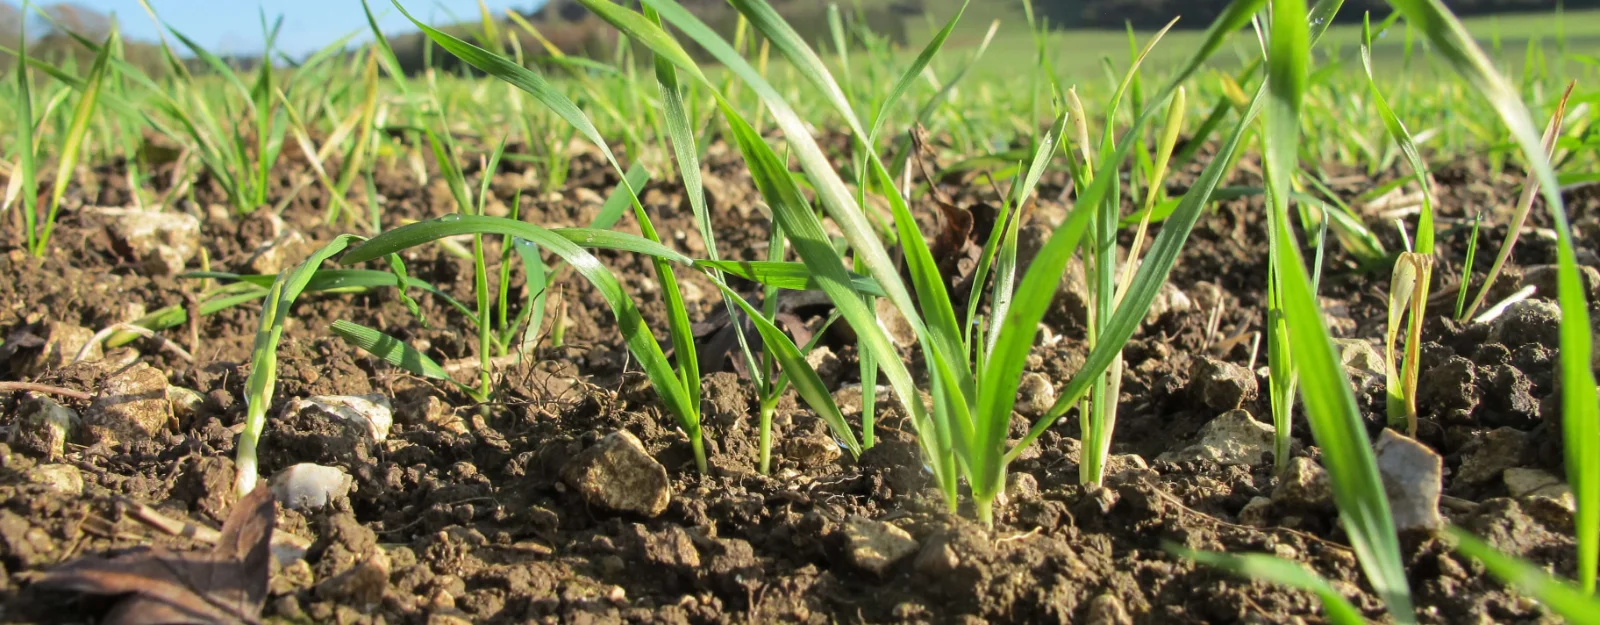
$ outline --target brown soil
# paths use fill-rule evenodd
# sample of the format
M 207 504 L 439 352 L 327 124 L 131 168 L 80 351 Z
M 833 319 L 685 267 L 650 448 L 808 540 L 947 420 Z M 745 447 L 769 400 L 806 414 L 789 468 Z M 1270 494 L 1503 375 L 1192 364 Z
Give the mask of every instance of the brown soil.
M 342 466 L 356 479 L 348 503 L 317 513 L 280 512 L 278 528 L 312 541 L 305 564 L 274 569 L 266 616 L 289 622 L 389 623 L 512 622 L 615 623 L 873 622 L 1250 623 L 1321 622 L 1314 598 L 1175 559 L 1162 548 L 1166 541 L 1199 549 L 1270 552 L 1303 561 L 1340 585 L 1372 619 L 1384 618 L 1330 509 L 1272 509 L 1263 528 L 1240 524 L 1245 503 L 1274 489 L 1270 460 L 1244 466 L 1154 461 L 1158 454 L 1183 447 L 1218 411 L 1203 405 L 1188 372 L 1201 355 L 1246 366 L 1263 316 L 1266 246 L 1259 200 L 1223 202 L 1201 220 L 1171 278 L 1197 305 L 1165 313 L 1130 342 L 1114 453 L 1140 455 L 1150 469 L 1121 471 L 1098 490 L 1077 485 L 1078 419 L 1066 417 L 1013 469 L 1015 488 L 992 533 L 947 512 L 925 477 L 908 426 L 881 395 L 880 445 L 861 458 L 820 462 L 785 451 L 827 438 L 820 420 L 792 400 L 779 407 L 773 478 L 756 474 L 755 402 L 747 385 L 729 370 L 706 373 L 709 475 L 695 473 L 687 442 L 628 359 L 603 300 L 583 281 L 561 276 L 549 310 L 572 320 L 563 347 L 543 347 L 532 364 L 498 372 L 499 401 L 483 419 L 462 394 L 414 379 L 346 345 L 325 328 L 338 318 L 378 327 L 420 346 L 441 362 L 477 356 L 459 313 L 434 297 L 419 297 L 429 324 L 416 324 L 393 291 L 303 297 L 283 338 L 275 407 L 260 449 L 263 476 L 300 461 Z M 83 622 L 104 606 L 30 589 L 30 575 L 81 554 L 110 552 L 153 542 L 186 549 L 199 543 L 162 534 L 125 516 L 130 501 L 215 528 L 230 504 L 232 464 L 259 305 L 252 304 L 204 318 L 193 329 L 168 330 L 163 336 L 194 351 L 191 363 L 140 339 L 106 361 L 142 360 L 206 398 L 197 410 L 152 438 L 119 443 L 72 438 L 64 460 L 84 476 L 83 496 L 65 495 L 26 478 L 45 459 L 21 448 L 0 447 L 0 621 Z M 52 320 L 96 329 L 193 298 L 194 281 L 148 276 L 91 213 L 67 209 L 47 258 L 26 257 L 14 227 L 0 233 L 0 380 L 27 380 L 95 393 L 105 365 L 80 365 L 24 377 L 22 363 L 33 356 L 22 337 Z M 1512 428 L 1527 442 L 1516 464 L 1562 473 L 1551 328 L 1530 324 L 1515 345 L 1490 343 L 1484 329 L 1440 320 L 1426 329 L 1424 381 L 1468 371 L 1465 384 L 1428 386 L 1419 438 L 1439 450 L 1452 472 L 1498 428 Z M 1407 536 L 1403 550 L 1424 623 L 1543 622 L 1544 613 L 1429 536 Z M 674 493 L 668 509 L 655 519 L 613 513 L 589 506 L 558 477 L 564 461 L 607 432 L 629 430 L 667 467 Z M 1498 479 L 1468 484 L 1446 476 L 1447 517 L 1567 576 L 1573 572 L 1570 516 L 1526 513 Z M 277 417 L 279 406 L 308 395 L 367 393 L 394 397 L 396 423 L 388 442 L 333 449 L 317 425 Z M 1388 270 L 1362 273 L 1332 239 L 1321 292 L 1338 336 L 1382 337 Z M 494 196 L 503 204 L 525 187 L 523 218 L 547 225 L 586 225 L 616 179 L 593 159 L 583 158 L 562 194 L 537 195 L 514 163 L 495 175 Z M 764 258 L 768 227 L 749 181 L 725 150 L 713 150 L 713 204 L 720 252 L 730 258 Z M 1441 215 L 1457 219 L 1483 210 L 1499 219 L 1514 201 L 1520 176 L 1470 161 L 1440 168 Z M 842 524 L 853 515 L 892 523 L 911 533 L 921 548 L 878 577 L 853 566 L 843 547 Z M 224 212 L 204 221 L 203 243 L 215 270 L 241 270 L 270 230 L 263 214 L 228 218 Z M 385 226 L 451 212 L 447 191 L 399 169 L 378 176 Z M 1065 340 L 1037 350 L 1027 367 L 1062 385 L 1084 359 L 1082 323 L 1068 294 L 1046 321 Z M 652 182 L 642 196 L 665 239 L 693 256 L 705 249 L 676 184 Z M 471 294 L 472 264 L 428 246 L 407 256 L 410 273 L 464 299 Z M 664 341 L 664 310 L 650 265 L 633 255 L 603 253 Z M 318 584 L 362 562 L 379 549 L 391 560 L 387 584 L 360 597 L 318 590 Z M 1593 186 L 1568 194 L 1584 263 L 1596 266 L 1600 194 Z M 285 222 L 319 243 L 339 231 L 323 224 L 325 199 L 312 184 L 282 212 Z M 1467 228 L 1453 225 L 1440 230 L 1436 293 L 1451 292 L 1466 249 Z M 1524 235 L 1505 291 L 1516 289 L 1522 268 L 1554 262 L 1553 240 Z M 695 321 L 714 320 L 721 307 L 710 284 L 691 277 L 686 287 Z M 127 202 L 115 164 L 98 170 L 106 184 L 90 197 L 80 188 L 74 205 Z M 455 408 L 469 433 L 457 434 L 426 421 L 434 397 Z M 1060 218 L 1062 179 L 1046 179 L 1037 219 Z M 1505 229 L 1485 228 L 1473 279 L 1481 282 Z M 853 348 L 836 334 L 824 342 L 845 360 L 839 386 L 856 383 Z M 1382 427 L 1382 382 L 1361 393 L 1374 434 Z M 991 200 L 987 185 L 947 186 L 959 205 Z M 0 396 L 0 420 L 16 433 L 21 393 Z M 1296 425 L 1297 453 L 1317 454 L 1302 419 Z M 202 180 L 194 211 L 221 198 Z M 1391 225 L 1374 225 L 1391 250 L 1402 246 Z M 795 312 L 813 324 L 827 309 L 811 305 Z M 1045 228 L 1028 230 L 1024 245 L 1041 243 Z M 1265 421 L 1264 399 L 1244 406 Z M 915 209 L 931 217 L 936 208 L 924 198 Z M 296 171 L 280 174 L 284 193 Z

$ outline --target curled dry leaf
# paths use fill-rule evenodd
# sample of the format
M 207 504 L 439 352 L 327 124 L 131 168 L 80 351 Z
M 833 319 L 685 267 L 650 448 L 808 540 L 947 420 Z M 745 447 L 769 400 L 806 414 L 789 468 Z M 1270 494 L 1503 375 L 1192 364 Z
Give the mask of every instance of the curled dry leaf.
M 957 207 L 954 199 L 943 192 L 939 187 L 940 180 L 928 163 L 933 160 L 934 151 L 928 142 L 927 131 L 918 125 L 911 132 L 912 142 L 915 148 L 914 159 L 930 189 L 929 197 L 938 209 L 938 218 L 928 245 L 932 256 L 936 262 L 941 276 L 947 276 L 947 287 L 953 293 L 966 293 L 983 286 L 973 284 L 984 246 L 1000 219 L 1000 211 L 987 203 L 977 202 L 965 208 Z M 909 268 L 902 265 L 902 279 L 910 280 Z M 995 189 L 996 195 L 1002 199 L 1006 196 Z
M 46 573 L 34 586 L 43 589 L 122 597 L 100 621 L 106 625 L 200 625 L 257 623 L 266 597 L 271 556 L 270 546 L 275 520 L 275 503 L 270 490 L 264 484 L 238 502 L 224 523 L 220 539 L 209 552 L 174 552 L 160 548 L 142 549 L 110 558 L 87 556 L 68 562 Z

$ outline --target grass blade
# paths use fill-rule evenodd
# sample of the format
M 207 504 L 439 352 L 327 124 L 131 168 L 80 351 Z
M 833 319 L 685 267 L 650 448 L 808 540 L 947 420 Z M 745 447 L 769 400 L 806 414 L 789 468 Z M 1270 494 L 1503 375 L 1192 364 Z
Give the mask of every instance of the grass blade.
M 77 167 L 79 155 L 90 128 L 107 70 L 107 63 L 119 37 L 117 30 L 113 28 L 107 40 L 96 55 L 84 89 L 73 111 L 70 124 L 63 141 L 49 207 L 34 243 L 33 255 L 42 256 L 53 231 L 61 201 Z
M 241 494 L 253 491 L 259 478 L 257 466 L 256 447 L 265 425 L 266 414 L 272 402 L 277 375 L 277 360 L 276 351 L 291 307 L 315 275 L 323 262 L 346 249 L 351 242 L 360 239 L 353 235 L 340 235 L 315 252 L 293 271 L 284 271 L 270 287 L 254 342 L 251 371 L 245 383 L 246 409 L 244 428 L 237 445 L 236 460 L 237 471 L 235 485 L 236 492 Z
M 1275 0 L 1272 9 L 1271 51 L 1268 57 L 1268 104 L 1264 139 L 1273 248 L 1272 260 L 1289 333 L 1290 351 L 1294 359 L 1289 368 L 1300 375 L 1302 395 L 1315 440 L 1323 451 L 1323 461 L 1331 476 L 1335 499 L 1351 543 L 1372 585 L 1398 623 L 1415 623 L 1410 593 L 1385 492 L 1355 398 L 1333 347 L 1299 248 L 1289 227 L 1288 200 L 1298 158 L 1300 112 L 1309 69 L 1309 29 L 1304 0 Z
M 800 396 L 832 430 L 836 439 L 842 442 L 853 458 L 858 458 L 862 451 L 862 447 L 834 401 L 830 391 L 790 338 L 723 282 L 715 281 L 718 288 L 751 319 L 762 339 L 765 349 L 769 350 L 781 366 L 786 378 Z
M 349 343 L 390 364 L 415 375 L 428 378 L 450 381 L 448 373 L 430 357 L 406 343 L 380 331 L 345 320 L 335 320 L 331 327 L 333 332 Z
M 31 74 L 28 70 L 26 19 L 18 23 L 18 61 L 15 73 L 18 84 L 17 128 L 19 157 L 17 166 L 23 199 L 24 238 L 26 247 L 31 250 L 35 247 L 37 211 L 36 155 L 33 136 L 34 128 L 31 88 Z
M 1493 575 L 1519 591 L 1533 597 L 1572 625 L 1600 625 L 1600 603 L 1590 594 L 1559 579 L 1531 564 L 1503 553 L 1459 527 L 1450 527 L 1445 531 L 1457 544 L 1456 551 L 1481 563 Z
M 768 261 L 719 261 L 697 260 L 693 263 L 699 267 L 710 268 L 765 285 L 787 290 L 821 290 L 821 283 L 804 262 Z M 850 285 L 858 293 L 879 297 L 883 296 L 883 291 L 871 277 L 850 272 Z
M 1324 613 L 1330 622 L 1336 625 L 1365 625 L 1366 621 L 1355 607 L 1324 579 L 1297 562 L 1265 554 L 1231 554 L 1188 550 L 1169 545 L 1168 549 L 1180 556 L 1204 564 L 1230 571 L 1245 578 L 1266 581 L 1285 586 L 1315 593 L 1322 602 Z
M 1560 330 L 1560 368 L 1562 379 L 1562 421 L 1565 439 L 1566 469 L 1577 500 L 1576 527 L 1579 581 L 1585 592 L 1593 593 L 1600 561 L 1600 396 L 1592 366 L 1593 336 L 1583 280 L 1579 272 L 1571 229 L 1555 177 L 1534 124 L 1515 87 L 1503 79 L 1460 22 L 1440 0 L 1388 0 L 1410 25 L 1425 36 L 1435 52 L 1443 56 L 1478 94 L 1482 95 L 1510 130 L 1544 196 L 1557 236 L 1557 299 L 1563 314 Z
M 681 383 L 649 328 L 645 325 L 638 307 L 622 288 L 616 277 L 591 254 L 574 241 L 612 244 L 615 249 L 642 252 L 653 249 L 659 258 L 688 263 L 689 259 L 653 242 L 634 237 L 621 233 L 589 229 L 570 230 L 565 233 L 548 230 L 533 224 L 495 217 L 451 215 L 442 218 L 401 227 L 377 236 L 345 254 L 339 262 L 346 265 L 374 259 L 441 238 L 463 234 L 493 234 L 524 239 L 556 254 L 592 284 L 609 305 L 630 351 L 645 371 L 653 386 L 692 442 L 701 441 L 698 406 L 691 405 L 689 392 Z
M 1516 244 L 1532 207 L 1533 200 L 1537 196 L 1540 185 L 1533 175 L 1529 175 L 1512 217 L 1508 223 L 1506 236 L 1478 294 L 1464 312 L 1457 315 L 1458 320 L 1470 319 L 1484 303 L 1492 286 L 1497 279 Z M 1570 83 L 1546 126 L 1542 140 L 1542 149 L 1547 159 L 1553 154 L 1565 115 L 1567 104 L 1575 83 Z

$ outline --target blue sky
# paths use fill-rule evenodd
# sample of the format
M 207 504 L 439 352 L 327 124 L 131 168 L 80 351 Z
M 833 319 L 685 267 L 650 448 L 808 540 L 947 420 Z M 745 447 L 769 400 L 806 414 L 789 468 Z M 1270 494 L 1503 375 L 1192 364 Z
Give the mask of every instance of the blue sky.
M 270 20 L 281 14 L 285 20 L 278 41 L 278 48 L 295 57 L 311 52 L 357 29 L 363 31 L 356 41 L 370 40 L 360 0 L 149 0 L 150 4 L 167 24 L 214 52 L 221 54 L 242 54 L 259 53 L 263 42 L 258 9 L 264 7 Z M 115 13 L 126 37 L 149 40 L 157 39 L 157 29 L 136 0 L 77 0 L 80 4 L 108 13 Z M 400 0 L 414 16 L 425 21 L 448 22 L 452 13 L 464 19 L 477 19 L 478 0 Z M 394 9 L 390 0 L 369 0 L 382 30 L 387 33 L 415 30 L 408 21 Z M 543 4 L 544 0 L 485 0 L 485 4 L 498 16 L 510 8 L 524 10 Z

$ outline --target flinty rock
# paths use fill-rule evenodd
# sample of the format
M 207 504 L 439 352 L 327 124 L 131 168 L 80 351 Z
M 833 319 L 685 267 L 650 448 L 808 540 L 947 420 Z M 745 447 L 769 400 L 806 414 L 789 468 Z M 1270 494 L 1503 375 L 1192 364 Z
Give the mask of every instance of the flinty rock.
M 393 424 L 393 408 L 389 398 L 376 394 L 355 396 L 316 396 L 291 400 L 285 411 L 290 414 L 297 414 L 303 417 L 315 414 L 350 422 L 377 442 L 386 440 Z
M 320 509 L 337 504 L 347 498 L 353 487 L 353 480 L 343 469 L 309 463 L 300 463 L 292 466 L 280 472 L 271 479 L 271 488 L 278 501 L 288 508 L 303 511 Z
M 1087 621 L 1087 625 L 1132 625 L 1133 621 L 1122 602 L 1115 594 L 1105 593 L 1096 597 L 1090 604 Z
M 1464 455 L 1460 469 L 1455 476 L 1455 480 L 1467 484 L 1476 485 L 1488 483 L 1501 477 L 1502 473 L 1508 469 L 1521 466 L 1523 457 L 1528 451 L 1528 436 L 1525 432 L 1509 427 L 1502 427 L 1491 431 L 1481 439 L 1474 449 Z
M 915 330 L 888 298 L 877 298 L 876 305 L 876 314 L 879 324 L 891 340 L 893 344 L 899 347 L 909 347 L 916 344 L 917 338 Z
M 1156 323 L 1167 314 L 1188 312 L 1196 308 L 1193 300 L 1173 283 L 1168 281 L 1162 283 L 1157 295 L 1151 304 L 1146 314 L 1145 323 L 1150 324 Z
M 103 358 L 103 351 L 99 343 L 93 341 L 94 331 L 87 328 L 64 322 L 51 321 L 45 323 L 39 330 L 23 332 L 21 337 L 8 338 L 7 343 L 15 343 L 18 347 L 38 346 L 40 350 L 22 363 L 22 373 L 29 376 L 35 376 L 60 369 L 72 364 L 80 353 L 84 354 L 83 361 L 96 361 Z
M 1015 407 L 1015 411 L 1031 419 L 1036 419 L 1044 415 L 1055 404 L 1057 397 L 1056 391 L 1045 374 L 1034 372 L 1029 372 L 1024 374 L 1019 385 Z
M 1047 320 L 1054 318 L 1058 323 L 1064 321 L 1082 326 L 1087 322 L 1089 306 L 1091 301 L 1086 273 L 1083 262 L 1075 256 L 1068 264 L 1048 313 Z M 1032 257 L 1025 254 L 1021 243 L 1019 241 L 1018 260 L 1019 273 L 1031 262 Z M 1048 241 L 1051 229 L 1042 229 L 1039 240 L 1039 249 Z M 1031 226 L 1024 231 L 1035 229 Z
M 187 264 L 200 249 L 201 223 L 195 216 L 175 211 L 152 212 L 134 209 L 98 208 L 91 211 L 109 220 L 108 231 L 120 251 L 134 258 L 149 275 L 175 275 L 182 272 Z
M 1347 373 L 1350 377 L 1353 390 L 1358 394 L 1369 384 L 1384 378 L 1387 370 L 1386 361 L 1371 341 L 1364 339 L 1334 339 L 1334 344 Z
M 430 395 L 419 407 L 419 418 L 415 418 L 412 422 L 421 423 L 448 432 L 458 435 L 465 435 L 470 431 L 464 419 L 448 404 L 438 397 Z
M 1271 501 L 1301 508 L 1317 508 L 1331 505 L 1333 500 L 1330 480 L 1326 471 L 1310 458 L 1304 457 L 1296 457 L 1291 459 L 1277 486 L 1273 491 Z
M 1191 388 L 1206 405 L 1218 411 L 1227 411 L 1237 409 L 1245 403 L 1257 399 L 1259 392 L 1258 383 L 1254 374 L 1246 368 L 1230 363 L 1206 357 L 1201 357 L 1195 361 L 1191 369 Z
M 187 388 L 176 386 L 169 386 L 167 392 L 174 416 L 180 423 L 186 423 L 197 415 L 204 406 L 206 401 L 205 396 L 196 391 Z
M 1444 523 L 1438 508 L 1442 485 L 1443 459 L 1426 445 L 1386 428 L 1375 445 L 1378 467 L 1396 527 L 1399 531 L 1436 529 Z
M 84 417 L 85 425 L 96 432 L 97 439 L 109 436 L 111 440 L 124 443 L 148 440 L 165 430 L 173 420 L 172 408 L 168 397 L 166 376 L 159 370 L 141 362 L 116 372 L 106 379 Z
M 1240 511 L 1237 516 L 1238 524 L 1256 527 L 1266 527 L 1269 523 L 1273 501 L 1266 497 L 1257 497 L 1251 499 Z
M 1546 496 L 1564 497 L 1571 498 L 1572 494 L 1571 490 L 1562 479 L 1544 470 L 1518 467 L 1507 469 L 1503 474 L 1503 479 L 1508 491 L 1513 497 Z
M 303 233 L 290 227 L 281 217 L 268 213 L 266 217 L 269 227 L 269 235 L 252 253 L 246 262 L 247 267 L 253 274 L 275 274 L 285 267 L 301 262 L 309 252 L 312 244 Z
M 44 486 L 49 490 L 60 495 L 74 497 L 81 496 L 84 491 L 85 483 L 81 473 L 75 466 L 64 464 L 46 464 L 35 467 L 27 473 L 26 478 L 28 482 Z
M 1509 493 L 1520 501 L 1530 516 L 1550 526 L 1563 528 L 1569 531 L 1576 511 L 1575 497 L 1570 487 L 1558 477 L 1542 470 L 1518 467 L 1504 470 L 1503 477 Z
M 931 578 L 943 578 L 955 570 L 960 563 L 960 558 L 950 545 L 947 537 L 939 534 L 922 547 L 913 565 L 916 571 Z
M 825 465 L 834 461 L 842 455 L 840 447 L 833 439 L 824 434 L 819 433 L 813 434 L 798 433 L 794 436 L 786 437 L 783 444 L 783 454 L 785 458 L 795 462 L 803 467 L 816 467 Z
M 858 516 L 851 516 L 841 528 L 846 541 L 846 551 L 850 562 L 865 571 L 882 577 L 889 567 L 918 550 L 918 542 L 905 530 L 888 523 L 868 519 Z
M 1210 461 L 1220 465 L 1253 465 L 1261 461 L 1263 456 L 1273 448 L 1274 429 L 1271 425 L 1256 421 L 1246 410 L 1239 409 L 1226 412 L 1200 428 L 1198 443 L 1178 451 L 1162 453 L 1158 460 L 1177 463 L 1201 461 Z
M 575 489 L 591 504 L 617 511 L 637 513 L 647 517 L 657 516 L 666 509 L 671 497 L 671 488 L 665 468 L 650 455 L 636 436 L 622 429 L 606 436 L 568 461 L 561 471 L 563 481 Z
M 83 423 L 75 411 L 62 405 L 46 394 L 28 393 L 18 410 L 16 421 L 10 431 L 7 443 L 14 448 L 31 452 L 52 461 L 63 456 L 66 443 Z
M 831 388 L 837 384 L 844 371 L 844 365 L 840 358 L 828 346 L 819 346 L 805 355 L 806 360 L 826 386 Z

